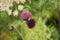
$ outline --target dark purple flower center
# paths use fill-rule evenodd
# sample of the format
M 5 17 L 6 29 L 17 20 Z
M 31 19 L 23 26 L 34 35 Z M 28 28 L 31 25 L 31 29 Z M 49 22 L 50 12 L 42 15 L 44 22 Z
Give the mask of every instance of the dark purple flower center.
M 33 28 L 35 25 L 35 20 L 34 19 L 29 19 L 31 20 L 27 21 L 27 24 L 29 28 Z

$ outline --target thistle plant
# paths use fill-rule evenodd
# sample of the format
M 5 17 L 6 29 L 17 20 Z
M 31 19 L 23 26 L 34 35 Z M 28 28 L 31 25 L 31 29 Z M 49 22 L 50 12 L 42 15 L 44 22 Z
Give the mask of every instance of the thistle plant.
M 60 0 L 0 0 L 0 40 L 59 40 L 60 36 L 58 29 L 59 29 L 58 26 L 58 8 L 57 10 L 58 6 L 59 2 L 60 4 Z

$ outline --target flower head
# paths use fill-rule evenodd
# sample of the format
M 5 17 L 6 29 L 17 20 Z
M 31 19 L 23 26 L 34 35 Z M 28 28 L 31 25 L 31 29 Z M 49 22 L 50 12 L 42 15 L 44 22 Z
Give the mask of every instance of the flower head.
M 6 10 L 8 13 L 8 15 L 12 15 L 12 10 Z
M 24 6 L 23 5 L 19 5 L 18 8 L 19 11 L 23 10 Z
M 24 20 L 28 20 L 28 19 L 30 16 L 30 12 L 26 11 L 23 11 L 21 14 L 21 18 Z
M 11 0 L 12 1 L 8 0 L 3 1 L 5 0 L 1 0 L 0 3 L 0 9 L 1 11 L 5 11 L 5 10 L 9 9 L 9 8 L 11 5 L 13 1 Z
M 13 26 L 8 26 L 8 30 L 10 30 L 10 31 L 14 29 Z
M 16 9 L 13 13 L 13 16 L 18 16 L 18 11 Z
M 35 25 L 35 20 L 33 19 L 31 19 L 27 21 L 27 24 L 29 28 L 33 28 Z

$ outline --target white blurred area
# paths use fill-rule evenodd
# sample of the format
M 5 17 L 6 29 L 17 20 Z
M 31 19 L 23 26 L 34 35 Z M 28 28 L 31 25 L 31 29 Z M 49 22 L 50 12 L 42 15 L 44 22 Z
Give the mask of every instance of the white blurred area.
M 5 11 L 3 10 L 8 10 L 11 5 L 12 7 L 12 4 L 13 0 L 0 0 L 0 10 L 3 11 L 1 10 Z
M 25 0 L 0 0 L 0 11 L 7 11 L 8 13 L 8 15 L 12 15 L 12 10 L 8 8 L 14 5 L 12 4 L 14 1 L 19 4 L 20 1 L 23 5 L 25 2 Z M 18 5 L 18 10 L 21 10 L 19 11 L 23 10 L 24 6 L 22 5 Z M 13 16 L 17 16 L 18 15 L 18 11 L 16 9 L 13 13 Z
M 0 10 L 3 11 L 1 10 L 5 11 L 3 10 L 9 10 L 9 7 L 14 5 L 12 5 L 13 1 L 15 1 L 17 3 L 21 2 L 22 3 L 24 4 L 25 2 L 25 0 L 4 0 L 0 0 Z

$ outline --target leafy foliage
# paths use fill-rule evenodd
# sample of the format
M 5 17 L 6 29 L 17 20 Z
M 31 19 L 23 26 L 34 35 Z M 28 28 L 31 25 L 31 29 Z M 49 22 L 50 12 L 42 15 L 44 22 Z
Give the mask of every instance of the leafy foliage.
M 60 2 L 60 0 L 26 0 L 25 4 L 20 4 L 23 5 L 24 5 L 24 9 L 22 11 L 30 11 L 31 12 L 31 16 L 36 22 L 35 27 L 31 29 L 29 29 L 25 21 L 24 21 L 20 18 L 21 10 L 20 12 L 19 10 L 19 15 L 16 17 L 12 16 L 14 15 L 9 16 L 6 11 L 0 11 L 0 29 L 2 34 L 1 35 L 0 40 L 59 40 L 58 37 L 59 39 L 59 35 L 57 29 L 58 24 L 57 26 L 56 23 L 57 25 L 56 20 L 58 20 L 58 13 L 57 9 L 58 5 Z M 16 9 L 18 10 L 17 7 L 19 5 L 14 3 L 15 6 L 14 6 L 11 8 L 12 12 Z M 12 31 L 10 31 L 7 29 L 9 25 L 13 26 L 14 28 L 14 30 Z M 49 21 L 50 19 L 50 23 Z M 49 23 L 48 24 L 48 22 L 49 22 Z

